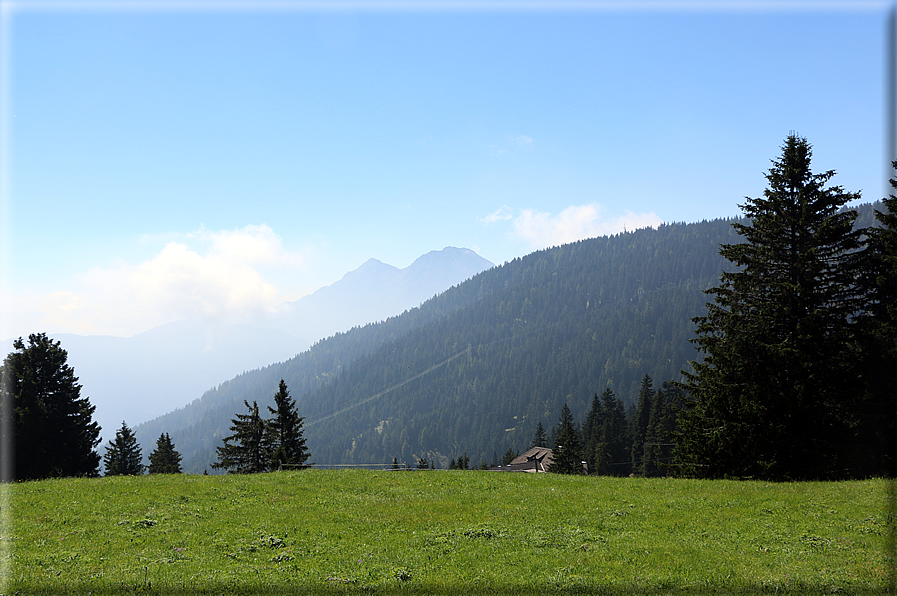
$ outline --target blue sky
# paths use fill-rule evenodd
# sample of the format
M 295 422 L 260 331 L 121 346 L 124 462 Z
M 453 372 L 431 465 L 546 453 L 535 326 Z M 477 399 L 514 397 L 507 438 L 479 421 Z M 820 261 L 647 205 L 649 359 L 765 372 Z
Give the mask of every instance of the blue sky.
M 546 246 L 666 222 L 735 216 L 744 197 L 762 194 L 765 172 L 791 130 L 814 145 L 815 170 L 837 169 L 836 183 L 873 201 L 885 194 L 884 32 L 888 3 L 633 3 L 629 9 L 602 2 L 567 4 L 563 11 L 544 4 L 352 3 L 347 10 L 320 12 L 314 4 L 282 3 L 259 10 L 242 3 L 39 3 L 3 2 L 3 311 L 2 338 L 33 332 L 128 335 L 183 318 L 251 319 L 340 278 L 372 256 L 401 268 L 428 251 L 450 246 L 471 248 L 497 264 Z

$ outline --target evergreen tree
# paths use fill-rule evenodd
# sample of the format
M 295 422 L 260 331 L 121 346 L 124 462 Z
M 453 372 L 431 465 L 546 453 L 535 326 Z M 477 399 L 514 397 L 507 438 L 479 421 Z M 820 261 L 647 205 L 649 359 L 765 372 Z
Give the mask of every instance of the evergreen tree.
M 897 365 L 897 196 L 892 194 L 882 200 L 885 210 L 881 212 L 876 210 L 875 217 L 882 226 L 868 230 L 871 237 L 870 278 L 867 283 L 872 296 L 864 356 L 868 397 L 863 409 L 863 422 L 858 436 L 860 440 L 856 450 L 859 456 L 857 465 L 864 461 L 866 465 L 865 475 L 882 475 L 893 478 L 897 476 L 897 392 L 891 376 Z M 897 178 L 890 178 L 890 185 L 897 191 Z M 892 168 L 897 171 L 897 161 L 892 161 Z
M 677 429 L 676 413 L 681 407 L 681 391 L 674 383 L 664 382 L 656 392 L 651 407 L 645 438 L 645 450 L 644 475 L 650 477 L 667 475 L 673 460 L 673 434 Z
M 260 416 L 258 406 L 255 400 L 250 407 L 248 401 L 244 400 L 245 407 L 249 410 L 249 414 L 237 414 L 230 428 L 233 434 L 223 439 L 223 445 L 216 448 L 219 460 L 211 465 L 214 469 L 227 469 L 231 473 L 256 473 L 268 471 L 271 460 L 271 455 L 267 440 L 266 423 Z
M 592 400 L 591 408 L 587 415 L 586 420 L 582 427 L 583 450 L 584 459 L 587 462 L 589 473 L 594 474 L 598 473 L 599 468 L 602 464 L 602 455 L 606 450 L 606 446 L 603 442 L 602 432 L 604 424 L 605 413 L 601 398 L 595 393 Z
M 641 381 L 638 399 L 635 413 L 630 422 L 630 434 L 632 438 L 631 457 L 633 473 L 640 475 L 646 475 L 645 462 L 645 445 L 652 406 L 655 395 L 652 378 L 646 374 Z
M 771 479 L 839 478 L 851 475 L 842 462 L 855 426 L 858 370 L 856 326 L 868 296 L 861 282 L 863 252 L 860 230 L 853 229 L 856 212 L 842 209 L 845 204 L 860 197 L 837 186 L 825 187 L 835 171 L 813 174 L 810 169 L 811 147 L 805 139 L 790 135 L 766 177 L 769 184 L 763 198 L 749 199 L 741 207 L 750 225 L 732 224 L 746 242 L 721 247 L 720 254 L 737 267 L 723 274 L 720 285 L 707 291 L 716 301 L 707 305 L 707 316 L 697 317 L 697 349 L 705 355 L 703 361 L 693 363 L 693 372 L 683 371 L 690 399 L 682 416 L 676 451 L 685 474 L 702 477 L 747 477 Z
M 552 452 L 552 462 L 547 469 L 548 472 L 566 474 L 582 474 L 582 447 L 580 435 L 566 402 L 562 409 L 559 421 L 555 429 L 556 442 Z
M 132 430 L 131 430 L 123 420 L 122 427 L 116 432 L 115 439 L 110 441 L 106 448 L 106 452 L 103 457 L 103 461 L 106 476 L 123 475 L 142 475 L 145 467 L 142 463 L 142 455 L 140 447 Z
M 545 429 L 540 420 L 537 424 L 530 447 L 548 447 L 548 441 Z
M 451 460 L 450 464 L 449 469 L 469 470 L 469 459 L 466 450 L 463 455 L 458 457 L 457 460 Z
M 595 464 L 594 473 L 601 475 L 625 476 L 629 474 L 631 469 L 630 458 L 630 444 L 625 411 L 622 403 L 608 386 L 601 396 L 603 419 L 595 449 Z
M 513 460 L 519 456 L 519 451 L 509 447 L 503 456 L 501 461 L 501 465 L 504 466 L 509 465 Z
M 149 456 L 150 465 L 148 471 L 149 474 L 175 474 L 182 473 L 181 462 L 182 457 L 180 453 L 176 451 L 168 433 L 164 433 L 158 438 L 156 448 Z
M 0 424 L 0 433 L 8 426 L 14 441 L 14 476 L 18 479 L 33 479 L 74 476 L 98 476 L 100 457 L 96 450 L 99 441 L 100 427 L 92 419 L 95 409 L 86 397 L 82 398 L 80 394 L 81 387 L 72 367 L 67 364 L 67 352 L 44 334 L 30 334 L 27 345 L 19 338 L 13 342 L 14 351 L 7 355 L 0 370 L 0 409 L 0 415 L 8 424 Z
M 396 470 L 400 467 L 396 457 L 393 457 L 391 468 L 391 469 Z
M 304 418 L 299 416 L 296 409 L 295 401 L 291 398 L 284 380 L 280 379 L 279 388 L 274 398 L 276 408 L 267 407 L 274 417 L 267 422 L 266 426 L 268 447 L 272 450 L 270 469 L 277 469 L 281 464 L 304 465 L 310 455 L 305 446 L 306 440 L 303 436 L 303 426 Z
M 417 469 L 422 469 L 424 470 L 429 469 L 429 461 L 425 458 L 419 458 L 417 464 Z

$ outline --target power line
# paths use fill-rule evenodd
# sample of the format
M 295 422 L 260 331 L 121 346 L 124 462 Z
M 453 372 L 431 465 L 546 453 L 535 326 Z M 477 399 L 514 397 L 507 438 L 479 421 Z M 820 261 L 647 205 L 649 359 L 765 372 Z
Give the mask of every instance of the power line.
M 306 428 L 327 420 L 354 408 L 369 402 L 429 373 L 466 353 L 469 358 L 469 362 L 472 362 L 472 352 L 473 346 L 468 342 L 467 348 L 456 353 L 442 361 L 413 376 L 391 386 L 375 394 L 369 396 L 353 404 L 304 424 Z M 510 337 L 497 339 L 476 345 L 477 349 L 520 338 L 555 327 L 560 326 L 560 322 L 557 322 L 514 334 Z
M 386 389 L 347 406 L 330 414 L 324 416 L 304 425 L 308 427 L 329 419 L 375 399 L 425 375 L 432 371 L 465 354 L 470 352 L 471 348 L 468 344 L 468 347 L 440 362 L 413 376 L 391 386 Z
M 347 406 L 343 408 L 309 422 L 304 425 L 306 428 L 327 420 L 354 408 L 369 402 L 401 387 L 410 382 L 420 378 L 425 375 L 455 359 L 467 353 L 470 361 L 472 361 L 472 346 L 469 342 L 466 348 L 454 354 L 442 361 L 430 367 L 379 392 Z M 512 340 L 532 334 L 557 325 L 557 323 L 552 325 L 548 325 L 516 334 L 510 337 L 495 340 L 477 345 L 477 349 L 499 343 Z

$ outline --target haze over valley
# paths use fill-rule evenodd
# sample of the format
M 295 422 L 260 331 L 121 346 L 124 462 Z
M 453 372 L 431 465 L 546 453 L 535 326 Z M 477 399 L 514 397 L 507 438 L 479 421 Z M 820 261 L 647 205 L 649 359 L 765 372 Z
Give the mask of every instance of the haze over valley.
M 402 270 L 372 258 L 336 282 L 296 301 L 286 304 L 276 313 L 249 323 L 196 319 L 169 323 L 130 337 L 90 336 L 63 333 L 51 335 L 68 351 L 69 360 L 83 386 L 82 392 L 97 408 L 95 418 L 103 429 L 104 441 L 112 437 L 123 421 L 133 426 L 191 402 L 207 390 L 239 374 L 289 359 L 327 336 L 396 315 L 490 267 L 492 263 L 468 249 L 449 247 L 429 252 Z M 4 355 L 12 349 L 12 337 L 0 343 Z

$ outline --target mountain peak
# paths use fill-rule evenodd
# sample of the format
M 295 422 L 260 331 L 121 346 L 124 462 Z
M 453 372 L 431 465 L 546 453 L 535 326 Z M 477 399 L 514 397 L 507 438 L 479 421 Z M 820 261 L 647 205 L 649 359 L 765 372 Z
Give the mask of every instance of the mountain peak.
M 420 262 L 427 262 L 437 260 L 458 260 L 462 259 L 479 260 L 489 262 L 481 257 L 474 251 L 466 248 L 446 247 L 443 249 L 430 251 L 419 257 L 409 267 L 409 268 Z
M 447 247 L 443 249 L 431 251 L 423 255 L 402 271 L 406 282 L 422 283 L 428 287 L 441 291 L 435 287 L 440 284 L 437 278 L 452 277 L 455 281 L 442 289 L 463 281 L 483 271 L 494 267 L 493 263 L 482 257 L 472 250 L 464 248 Z
M 370 258 L 357 268 L 345 274 L 339 283 L 350 280 L 356 280 L 362 278 L 366 279 L 370 278 L 396 275 L 400 270 L 393 266 L 385 263 L 375 258 Z

